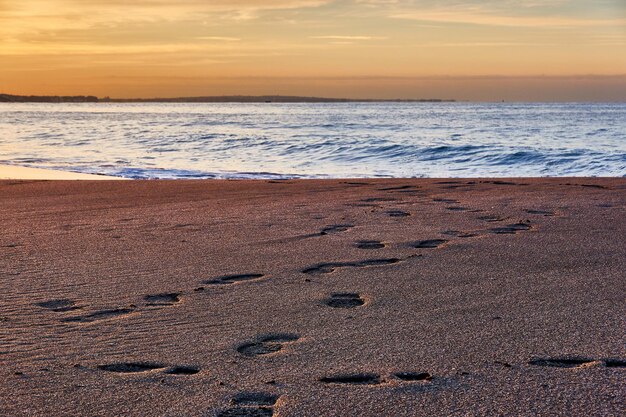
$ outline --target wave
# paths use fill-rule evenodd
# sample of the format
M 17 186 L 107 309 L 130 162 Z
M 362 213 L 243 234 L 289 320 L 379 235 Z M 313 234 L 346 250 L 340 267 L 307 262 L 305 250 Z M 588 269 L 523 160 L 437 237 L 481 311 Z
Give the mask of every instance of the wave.
M 329 106 L 320 104 L 273 106 L 238 104 L 175 105 L 165 104 L 116 105 L 108 108 L 106 104 L 16 106 L 0 104 L 0 131 L 4 132 L 0 146 L 0 157 L 5 163 L 138 178 L 264 178 L 432 177 L 597 176 L 626 176 L 626 104 L 471 104 L 353 103 Z

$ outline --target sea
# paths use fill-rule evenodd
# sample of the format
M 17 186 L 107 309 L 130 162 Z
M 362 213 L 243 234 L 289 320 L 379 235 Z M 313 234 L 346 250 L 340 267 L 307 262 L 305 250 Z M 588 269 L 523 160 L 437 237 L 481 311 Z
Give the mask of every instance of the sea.
M 365 102 L 357 103 L 0 103 L 0 164 L 6 164 L 144 179 L 210 178 L 241 179 L 420 177 L 495 177 L 626 176 L 626 103 L 430 103 Z

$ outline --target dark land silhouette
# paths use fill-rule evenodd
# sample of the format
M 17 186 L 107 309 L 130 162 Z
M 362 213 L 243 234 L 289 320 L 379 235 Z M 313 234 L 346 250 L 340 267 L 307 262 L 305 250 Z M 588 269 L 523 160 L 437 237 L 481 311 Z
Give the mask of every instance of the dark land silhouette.
M 168 103 L 225 103 L 229 102 L 250 103 L 336 103 L 359 102 L 453 102 L 456 100 L 448 99 L 391 99 L 387 100 L 379 99 L 359 99 L 285 96 L 274 95 L 266 96 L 212 96 L 190 97 L 164 98 L 139 98 L 119 99 L 106 97 L 100 98 L 93 96 L 25 96 L 4 94 L 0 94 L 0 102 L 61 103 L 79 103 L 83 102 L 94 103 L 102 102 L 125 103 L 155 103 L 159 102 Z

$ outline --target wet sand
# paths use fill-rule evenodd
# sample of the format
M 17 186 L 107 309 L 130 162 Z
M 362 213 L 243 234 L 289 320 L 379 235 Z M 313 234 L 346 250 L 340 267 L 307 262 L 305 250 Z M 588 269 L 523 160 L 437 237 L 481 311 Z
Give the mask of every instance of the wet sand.
M 0 181 L 0 212 L 3 228 L 0 241 L 0 414 L 10 416 L 291 416 L 564 415 L 625 415 L 626 337 L 626 179 L 557 178 L 553 179 L 230 181 Z
M 0 165 L 0 180 L 12 180 L 16 179 L 25 180 L 123 180 L 124 178 L 113 177 L 109 176 L 86 174 L 64 171 L 44 169 L 26 167 L 9 165 Z

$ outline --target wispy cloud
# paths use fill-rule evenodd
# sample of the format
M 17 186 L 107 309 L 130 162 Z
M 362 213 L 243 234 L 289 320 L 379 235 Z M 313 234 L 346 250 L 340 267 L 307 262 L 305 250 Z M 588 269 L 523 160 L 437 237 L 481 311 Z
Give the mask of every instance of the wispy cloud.
M 359 4 L 366 5 L 386 14 L 390 18 L 442 23 L 494 26 L 529 27 L 580 27 L 603 26 L 617 26 L 626 24 L 626 10 L 623 6 L 623 0 L 595 0 L 591 2 L 587 0 L 482 0 L 478 1 L 456 0 L 354 0 Z
M 340 41 L 361 41 L 376 40 L 380 40 L 389 39 L 386 37 L 369 36 L 355 35 L 324 35 L 322 36 L 311 36 L 308 38 L 313 39 L 335 40 Z
M 258 12 L 277 10 L 287 10 L 318 7 L 332 2 L 332 0 L 232 0 L 181 0 L 177 1 L 163 0 L 85 0 L 0 0 L 0 19 L 16 18 L 27 19 L 35 19 L 41 21 L 73 18 L 76 23 L 103 22 L 108 23 L 134 21 L 168 21 L 184 19 L 196 20 L 211 15 L 219 15 L 219 18 L 248 19 L 258 17 Z
M 492 14 L 487 12 L 478 12 L 445 10 L 433 9 L 435 10 L 418 11 L 402 11 L 394 12 L 388 16 L 392 18 L 444 23 L 468 24 L 477 25 L 521 27 L 582 27 L 605 26 L 617 26 L 626 25 L 626 19 L 593 19 L 578 17 L 544 16 L 520 16 Z
M 232 37 L 212 36 L 202 36 L 194 38 L 200 40 L 214 41 L 233 42 L 237 42 L 241 41 L 241 38 Z

